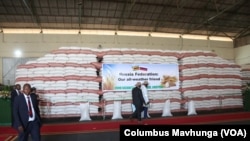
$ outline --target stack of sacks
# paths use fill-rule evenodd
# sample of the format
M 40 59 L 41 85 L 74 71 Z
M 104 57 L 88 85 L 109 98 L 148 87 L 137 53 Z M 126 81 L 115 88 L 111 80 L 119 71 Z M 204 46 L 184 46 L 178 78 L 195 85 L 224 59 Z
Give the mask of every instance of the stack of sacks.
M 170 107 L 171 111 L 179 111 L 181 108 L 182 101 L 180 92 L 172 90 L 173 91 L 148 91 L 148 94 L 150 101 L 149 113 L 162 113 L 164 105 L 166 100 L 170 100 Z M 121 101 L 121 111 L 123 115 L 130 114 L 131 114 L 132 110 L 131 104 L 132 102 L 132 95 L 130 91 L 126 91 L 128 92 L 105 92 L 103 93 L 103 97 L 105 100 L 105 105 L 104 109 L 105 111 L 105 115 L 112 115 L 113 110 L 114 106 L 114 101 Z
M 125 63 L 132 64 L 136 63 L 147 64 L 162 64 L 166 63 L 171 64 L 178 64 L 178 60 L 177 62 L 178 56 L 179 54 L 175 52 L 171 51 L 154 50 L 144 49 L 138 50 L 140 49 L 128 49 L 125 48 L 121 49 L 111 49 L 103 50 L 103 58 L 102 63 Z
M 170 106 L 172 111 L 184 110 L 181 108 L 182 101 L 188 101 L 192 100 L 195 104 L 197 110 L 205 109 L 205 110 L 221 108 L 231 108 L 242 107 L 242 99 L 241 92 L 242 80 L 240 67 L 234 63 L 221 58 L 212 52 L 202 51 L 180 51 L 182 52 L 160 50 L 138 49 L 103 49 L 97 50 L 88 48 L 72 47 L 62 47 L 34 61 L 30 61 L 23 65 L 20 65 L 16 71 L 16 83 L 22 84 L 29 83 L 37 89 L 41 99 L 42 97 L 41 108 L 42 116 L 53 117 L 80 116 L 80 111 L 78 107 L 80 103 L 90 102 L 90 115 L 100 115 L 99 109 L 103 107 L 105 114 L 112 115 L 114 108 L 114 103 L 121 100 L 121 114 L 127 114 L 132 112 L 131 103 L 131 91 L 125 92 L 102 92 L 100 87 L 102 79 L 101 76 L 102 63 L 136 64 L 179 64 L 180 74 L 180 89 L 168 91 L 149 91 L 149 98 L 151 102 L 149 109 L 149 113 L 162 113 L 165 101 L 170 99 Z M 98 103 L 102 95 L 105 103 Z
M 174 57 L 169 56 L 152 55 L 152 56 L 147 55 L 143 55 L 137 54 L 132 55 L 126 54 L 122 54 L 124 55 L 108 55 L 104 56 L 103 63 L 133 63 L 148 64 L 150 61 L 150 64 L 157 64 L 161 63 L 163 64 L 167 62 L 168 60 L 168 63 L 177 63 L 176 60 L 178 60 Z
M 246 86 L 247 83 L 250 83 L 250 67 L 246 68 L 242 68 L 241 72 L 242 76 L 242 85 L 243 87 Z
M 100 88 L 101 78 L 97 74 L 97 67 L 98 63 L 97 58 L 96 51 L 92 49 L 87 48 L 73 47 L 62 47 L 57 50 L 55 50 L 45 56 L 41 57 L 36 60 L 27 62 L 26 64 L 20 65 L 16 71 L 16 82 L 22 85 L 25 83 L 30 83 L 34 87 L 36 87 L 39 95 L 42 100 L 41 105 L 40 104 L 42 116 L 47 117 L 75 117 L 80 116 L 79 104 L 85 102 L 90 102 L 90 115 L 99 115 L 99 95 L 102 94 Z
M 233 94 L 230 96 L 231 95 L 223 96 L 221 98 L 222 107 L 221 108 L 225 109 L 239 107 L 244 107 L 242 106 L 243 104 L 243 100 L 242 96 L 240 97 L 236 95 Z
M 51 103 L 47 103 L 47 106 L 45 103 L 40 105 L 40 112 L 43 117 L 49 118 L 53 118 L 58 117 L 58 118 L 63 117 L 80 117 L 80 109 L 79 105 L 87 102 L 83 102 L 79 103 L 73 103 L 65 105 L 66 104 L 59 105 L 61 104 L 53 105 Z M 95 102 L 90 102 L 91 106 L 92 105 L 89 110 L 89 111 L 93 111 L 88 114 L 97 115 L 95 114 L 99 112 L 98 111 L 99 105 Z M 68 115 L 64 114 L 67 113 Z
M 222 100 L 217 97 L 207 97 L 205 98 L 190 98 L 191 100 L 189 101 L 193 101 L 195 104 L 196 109 L 199 110 L 206 110 L 211 109 L 218 108 L 222 105 L 220 103 L 221 101 Z M 186 103 L 184 105 L 184 109 L 188 109 L 188 101 L 190 100 L 186 100 Z
M 114 105 L 115 101 L 121 101 L 121 113 L 124 114 L 130 114 L 132 111 L 131 107 L 132 99 L 132 95 L 130 91 L 107 91 L 109 92 L 104 92 L 103 94 L 103 98 L 105 103 L 104 105 L 104 109 L 105 115 L 112 115 L 114 110 Z
M 178 64 L 178 61 L 179 53 L 172 51 L 153 50 L 145 49 L 129 49 L 123 48 L 121 49 L 103 49 L 102 52 L 102 63 L 126 64 L 132 64 L 136 63 L 145 64 Z M 104 92 L 103 97 L 105 101 L 105 107 L 104 107 L 106 116 L 107 115 L 111 115 L 113 111 L 112 112 L 114 105 L 114 101 L 119 100 L 121 100 L 122 114 L 122 115 L 127 114 L 131 114 L 132 110 L 131 105 L 132 99 L 131 95 L 131 91 L 127 91 L 129 92 Z M 166 99 L 170 98 L 171 100 L 171 109 L 176 110 L 180 109 L 181 101 L 180 103 L 181 97 L 180 93 L 177 89 L 176 91 L 173 91 L 169 92 L 169 96 L 166 91 L 161 94 L 157 95 L 152 94 L 152 109 L 150 106 L 149 111 L 156 113 L 162 113 L 163 107 L 164 104 Z
M 180 67 L 180 71 L 181 89 L 182 94 L 185 99 L 192 99 L 196 106 L 197 110 L 207 110 L 223 108 L 228 107 L 229 105 L 233 108 L 238 108 L 242 107 L 241 82 L 242 84 L 241 78 L 240 67 L 234 63 L 221 58 L 211 52 L 201 51 L 183 51 L 180 56 L 181 56 L 179 63 Z M 231 101 L 233 95 L 235 102 L 227 102 Z
M 150 101 L 149 113 L 161 113 L 163 111 L 164 105 L 167 99 L 170 103 L 170 108 L 171 112 L 181 111 L 182 100 L 180 91 L 176 90 L 166 91 L 167 90 L 163 90 L 161 91 L 148 91 L 148 94 Z
M 129 91 L 107 91 L 109 92 L 104 92 L 103 95 L 103 99 L 104 97 L 105 101 L 120 100 L 131 100 L 132 98 L 131 92 Z

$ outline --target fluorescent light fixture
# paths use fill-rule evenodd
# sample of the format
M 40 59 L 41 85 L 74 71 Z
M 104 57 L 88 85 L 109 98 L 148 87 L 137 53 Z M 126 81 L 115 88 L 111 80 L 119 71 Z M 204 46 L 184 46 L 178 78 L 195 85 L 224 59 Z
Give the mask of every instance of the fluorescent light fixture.
M 196 39 L 203 40 L 207 40 L 207 36 L 197 35 L 185 34 L 181 36 L 183 37 L 181 38 L 188 39 Z
M 174 38 L 178 38 L 181 36 L 179 34 L 165 33 L 161 33 L 153 32 L 149 34 L 153 37 L 161 37 Z
M 115 31 L 107 30 L 81 30 L 81 34 L 90 35 L 115 35 Z
M 225 41 L 232 41 L 234 40 L 228 37 L 222 37 L 214 36 L 210 36 L 209 39 L 212 40 Z
M 64 29 L 22 29 L 4 28 L 3 29 L 3 33 L 18 34 L 41 34 L 39 33 L 48 34 L 79 34 L 79 33 L 87 35 L 111 35 L 130 36 L 145 36 L 143 37 L 150 36 L 154 37 L 173 38 L 180 38 L 180 34 L 171 33 L 167 33 L 153 32 L 152 33 L 148 32 L 142 32 L 124 31 L 105 30 L 82 30 Z M 196 39 L 207 40 L 208 38 L 207 36 L 201 35 L 197 35 L 186 34 L 182 35 L 182 38 L 189 39 Z M 210 36 L 209 38 L 210 40 L 227 41 L 232 41 L 234 40 L 228 37 Z
M 117 33 L 116 31 L 117 35 L 126 36 L 147 36 L 150 34 L 147 32 L 139 32 L 125 31 L 117 31 Z
M 16 29 L 8 28 L 4 28 L 3 31 L 4 33 L 15 34 L 36 34 L 40 33 L 41 30 L 39 29 Z
M 43 34 L 78 34 L 78 30 L 74 30 L 60 29 L 43 29 L 42 32 L 43 30 Z
M 21 50 L 15 50 L 14 53 L 15 57 L 21 57 L 22 55 L 22 54 Z

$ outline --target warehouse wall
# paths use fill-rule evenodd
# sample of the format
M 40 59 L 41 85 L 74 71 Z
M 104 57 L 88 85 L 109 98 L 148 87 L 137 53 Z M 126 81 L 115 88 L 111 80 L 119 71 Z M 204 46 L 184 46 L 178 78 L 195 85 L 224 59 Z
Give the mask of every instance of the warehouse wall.
M 109 35 L 68 35 L 38 34 L 6 34 L 0 33 L 0 57 L 14 57 L 13 53 L 15 49 L 22 49 L 24 57 L 39 57 L 53 50 L 63 46 L 75 46 L 90 47 L 97 48 L 98 45 L 102 45 L 104 49 L 105 48 L 148 48 L 153 49 L 176 50 L 213 50 L 220 56 L 226 59 L 234 59 L 234 55 L 233 42 L 227 41 L 214 41 L 187 39 L 168 38 L 150 37 L 140 37 Z
M 249 65 L 250 67 L 250 45 L 247 45 L 243 46 L 235 48 L 235 62 L 240 65 Z
M 22 51 L 23 53 L 22 57 L 39 57 L 43 56 L 51 51 L 60 48 L 58 47 L 68 46 L 89 47 L 96 48 L 100 45 L 104 48 L 139 48 L 143 49 L 147 48 L 151 49 L 174 50 L 200 50 L 213 51 L 223 58 L 234 61 L 235 57 L 233 45 L 233 42 L 229 41 L 221 41 L 207 40 L 191 39 L 173 38 L 153 37 L 149 36 L 145 37 L 133 36 L 107 35 L 75 35 L 69 34 L 65 35 L 61 34 L 56 35 L 54 34 L 12 34 L 0 33 L 0 83 L 2 83 L 2 58 L 7 57 L 15 57 L 14 51 L 18 49 Z

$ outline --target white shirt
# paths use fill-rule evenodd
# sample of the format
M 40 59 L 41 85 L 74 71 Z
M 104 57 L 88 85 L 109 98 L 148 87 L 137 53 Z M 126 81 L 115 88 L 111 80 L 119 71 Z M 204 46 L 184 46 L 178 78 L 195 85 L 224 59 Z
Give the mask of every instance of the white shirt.
M 16 88 L 17 95 L 20 95 L 19 89 L 18 91 Z
M 29 94 L 29 98 L 30 98 L 31 109 L 32 109 L 33 116 L 32 117 L 29 117 L 29 121 L 34 121 L 35 120 L 35 111 L 34 111 L 32 100 Z M 28 96 L 26 94 L 24 94 L 24 97 L 25 97 L 26 103 L 28 108 L 30 108 L 28 107 Z M 29 110 L 29 109 L 28 110 Z
M 148 97 L 148 93 L 147 89 L 145 85 L 141 85 L 141 88 L 143 96 L 145 103 L 148 103 L 149 101 Z

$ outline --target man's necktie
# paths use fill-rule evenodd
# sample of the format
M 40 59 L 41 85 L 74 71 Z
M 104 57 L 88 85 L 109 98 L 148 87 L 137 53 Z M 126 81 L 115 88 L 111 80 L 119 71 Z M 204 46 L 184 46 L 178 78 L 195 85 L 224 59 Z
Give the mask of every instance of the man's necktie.
M 32 117 L 33 117 L 33 115 L 30 101 L 30 97 L 28 95 L 27 99 L 28 97 L 28 108 L 29 116 Z

